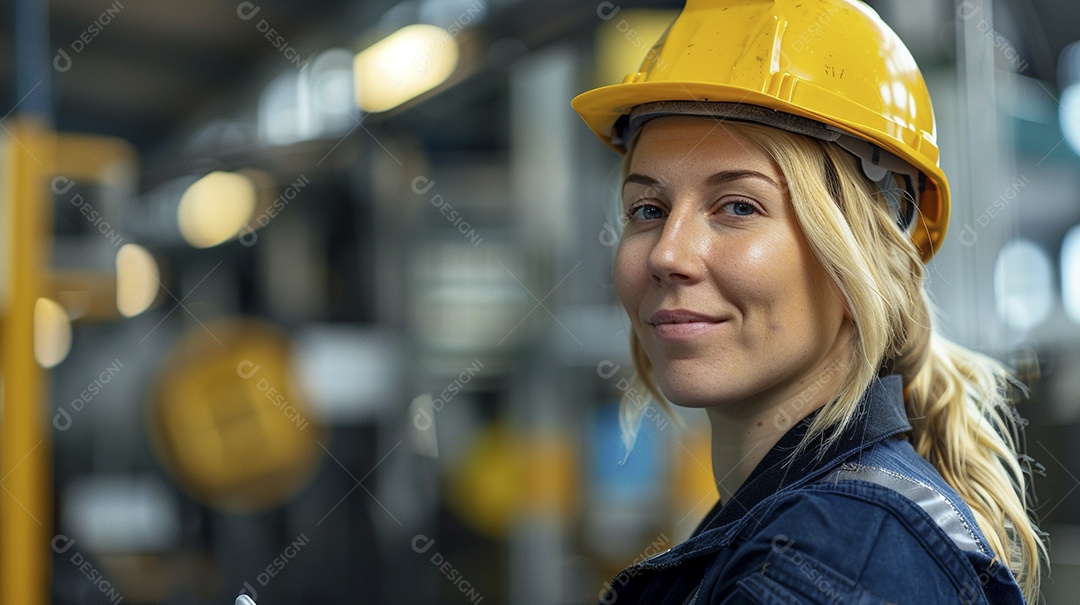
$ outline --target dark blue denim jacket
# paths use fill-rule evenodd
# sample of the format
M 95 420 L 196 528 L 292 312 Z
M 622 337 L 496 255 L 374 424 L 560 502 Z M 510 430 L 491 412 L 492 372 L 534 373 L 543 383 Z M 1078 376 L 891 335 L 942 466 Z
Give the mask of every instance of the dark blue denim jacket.
M 600 603 L 696 604 L 802 604 L 1019 605 L 1025 602 L 1008 568 L 995 560 L 967 505 L 927 461 L 918 455 L 903 435 L 911 429 L 904 411 L 901 376 L 891 375 L 875 380 L 862 399 L 852 423 L 820 457 L 820 439 L 792 458 L 813 417 L 802 420 L 784 435 L 727 503 L 717 504 L 687 541 L 622 571 L 610 584 Z

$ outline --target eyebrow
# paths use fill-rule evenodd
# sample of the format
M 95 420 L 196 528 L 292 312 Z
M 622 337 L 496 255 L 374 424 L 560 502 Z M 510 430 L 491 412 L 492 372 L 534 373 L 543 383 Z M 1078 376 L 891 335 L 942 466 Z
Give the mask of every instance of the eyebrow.
M 751 170 L 729 170 L 718 172 L 708 177 L 704 180 L 704 184 L 711 187 L 720 185 L 734 181 L 749 178 L 763 181 L 778 189 L 781 189 L 780 185 L 770 177 L 762 173 Z M 662 185 L 662 182 L 652 177 L 637 173 L 632 173 L 626 177 L 623 183 L 624 188 L 627 184 L 635 183 L 650 187 Z

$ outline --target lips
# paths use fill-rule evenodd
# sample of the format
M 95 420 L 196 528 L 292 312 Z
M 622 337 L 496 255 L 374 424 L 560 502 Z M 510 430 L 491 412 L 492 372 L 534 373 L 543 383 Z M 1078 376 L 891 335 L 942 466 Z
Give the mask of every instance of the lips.
M 721 318 L 687 310 L 677 309 L 671 310 L 661 310 L 653 313 L 646 322 L 655 326 L 659 325 L 674 324 L 697 323 L 718 323 L 724 320 Z
M 682 309 L 658 310 L 648 318 L 647 323 L 652 326 L 656 335 L 665 340 L 687 340 L 701 335 L 710 331 L 724 322 L 727 318 Z

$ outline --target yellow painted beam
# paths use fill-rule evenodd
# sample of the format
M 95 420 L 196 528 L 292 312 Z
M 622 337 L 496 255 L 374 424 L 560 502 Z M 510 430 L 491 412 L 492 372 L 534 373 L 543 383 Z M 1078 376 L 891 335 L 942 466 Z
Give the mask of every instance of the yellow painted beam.
M 118 137 L 77 133 L 57 133 L 55 137 L 55 165 L 49 176 L 57 176 L 50 186 L 65 188 L 69 183 L 100 184 L 126 189 L 135 187 L 139 165 L 137 150 L 127 141 Z M 70 270 L 51 273 L 44 286 L 45 295 L 59 302 L 67 311 L 71 320 L 109 320 L 122 318 L 117 305 L 117 277 L 115 273 L 85 270 Z
M 63 306 L 72 321 L 97 320 L 116 320 L 122 317 L 117 307 L 117 277 L 115 273 L 87 270 L 66 270 L 53 272 L 44 287 L 44 295 L 55 300 Z
M 52 204 L 47 183 L 55 164 L 55 137 L 43 124 L 23 119 L 9 119 L 0 135 L 0 261 L 4 267 L 0 277 L 0 489 L 0 605 L 43 605 L 48 602 L 52 530 L 52 446 L 47 413 L 44 408 L 48 400 L 44 372 L 34 359 L 34 304 L 44 290 L 51 247 Z
M 138 157 L 135 148 L 126 140 L 115 137 L 75 133 L 60 133 L 56 141 L 56 164 L 54 174 L 76 181 L 91 181 L 105 184 L 120 185 L 133 183 L 138 169 Z

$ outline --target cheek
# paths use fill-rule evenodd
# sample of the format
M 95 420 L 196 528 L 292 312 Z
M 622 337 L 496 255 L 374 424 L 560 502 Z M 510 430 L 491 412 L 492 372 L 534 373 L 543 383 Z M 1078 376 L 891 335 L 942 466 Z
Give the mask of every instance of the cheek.
M 741 243 L 722 253 L 718 259 L 714 254 L 713 271 L 714 277 L 734 300 L 750 304 L 756 301 L 761 303 L 776 297 L 777 290 L 790 283 L 790 259 L 784 258 L 782 247 L 769 239 L 757 239 Z
M 774 290 L 791 276 L 786 275 L 790 270 L 790 259 L 785 257 L 784 248 L 781 244 L 768 239 L 753 242 L 744 248 L 736 258 L 738 275 L 742 276 L 745 287 L 752 290 L 758 287 L 763 295 Z
M 777 256 L 777 268 L 773 282 L 780 303 L 780 320 L 786 325 L 805 324 L 805 329 L 817 329 L 824 330 L 843 314 L 843 306 L 836 294 L 838 289 L 835 283 L 818 262 L 807 244 L 797 241 L 792 241 L 784 248 L 784 252 Z
M 621 240 L 616 251 L 614 263 L 614 283 L 617 295 L 623 305 L 628 311 L 633 307 L 640 296 L 642 280 L 648 280 L 645 258 L 641 254 L 640 247 L 626 240 Z
M 730 250 L 721 263 L 714 263 L 713 278 L 722 284 L 726 294 L 734 304 L 740 307 L 750 325 L 756 325 L 767 334 L 777 335 L 807 324 L 822 308 L 821 292 L 829 290 L 825 280 L 809 264 L 814 258 L 806 258 L 797 242 L 792 240 L 788 234 L 781 233 L 748 241 Z

